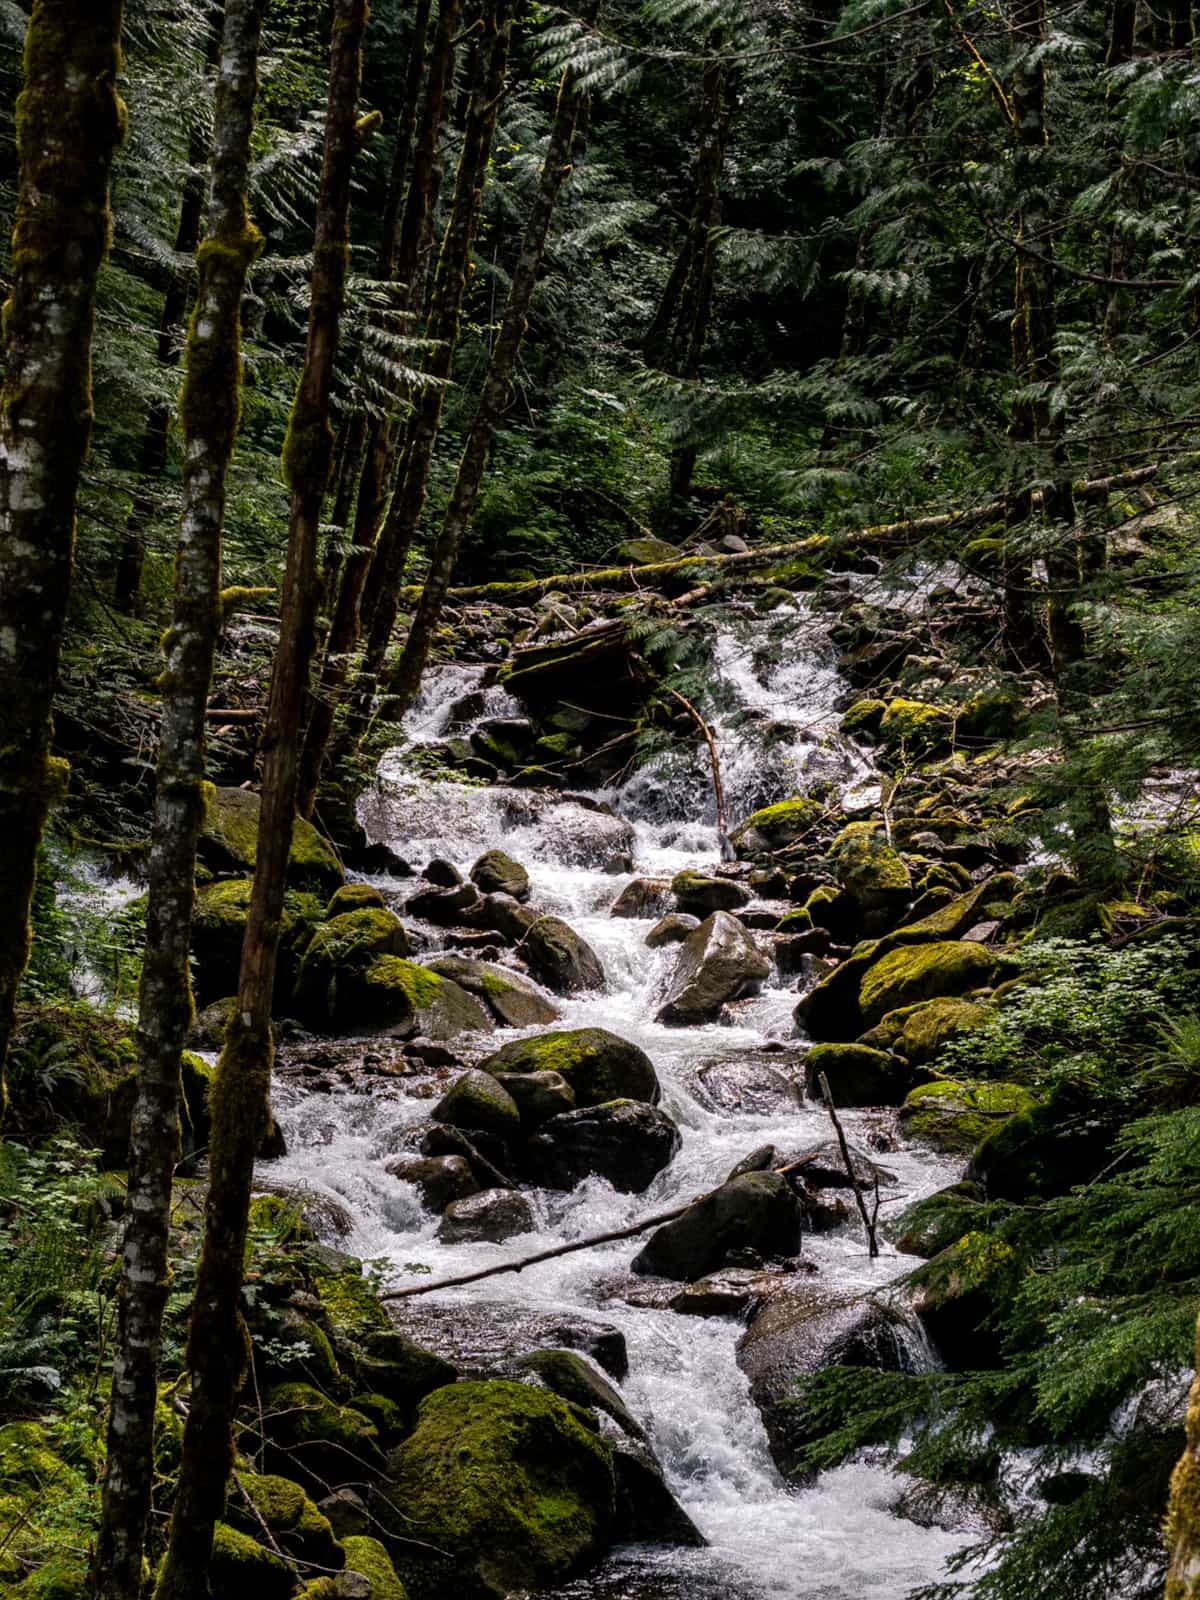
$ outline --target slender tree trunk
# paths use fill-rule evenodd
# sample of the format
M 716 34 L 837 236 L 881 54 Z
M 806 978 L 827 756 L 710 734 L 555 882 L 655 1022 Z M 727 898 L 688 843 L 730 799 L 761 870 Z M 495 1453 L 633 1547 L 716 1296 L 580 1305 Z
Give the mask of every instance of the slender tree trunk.
M 358 747 L 371 719 L 371 708 L 396 620 L 405 565 L 425 499 L 430 464 L 441 424 L 445 383 L 451 374 L 499 107 L 503 94 L 512 26 L 513 0 L 488 0 L 474 47 L 471 99 L 456 178 L 455 192 L 439 255 L 425 335 L 434 343 L 423 370 L 434 381 L 419 392 L 406 430 L 397 483 L 369 573 L 378 598 L 371 619 L 364 659 L 348 701 L 346 725 L 330 756 L 335 761 Z
M 209 1196 L 188 1341 L 191 1399 L 168 1551 L 156 1593 L 160 1600 L 205 1600 L 214 1525 L 221 1513 L 233 1453 L 232 1422 L 245 1360 L 245 1332 L 239 1309 L 255 1153 L 269 1120 L 269 1093 L 273 1051 L 271 1011 L 286 874 L 293 829 L 301 715 L 314 642 L 319 519 L 331 465 L 330 396 L 345 296 L 351 171 L 360 136 L 356 123 L 367 0 L 336 0 L 333 18 L 329 95 L 315 241 L 307 350 L 283 458 L 291 493 L 288 555 L 282 602 L 280 634 L 263 737 L 264 770 L 256 868 L 239 978 L 238 1007 L 222 1051 L 212 1090 Z
M 301 762 L 298 810 L 305 818 L 312 815 L 338 703 L 360 635 L 362 598 L 385 513 L 400 429 L 395 418 L 375 418 L 363 429 L 365 452 L 362 456 L 352 535 L 341 573 L 318 686 L 312 702 Z M 436 31 L 407 200 L 385 227 L 379 266 L 381 277 L 397 278 L 401 286 L 397 314 L 403 318 L 411 311 L 423 221 L 430 203 L 430 177 L 437 163 L 448 92 L 453 78 L 461 0 L 443 0 Z M 416 90 L 410 68 L 409 85 Z
M 109 178 L 124 131 L 124 108 L 115 88 L 120 61 L 121 0 L 36 0 L 26 33 L 23 88 L 16 107 L 20 180 L 12 248 L 12 293 L 6 309 L 7 375 L 0 397 L 0 684 L 0 1014 L 0 1120 L 5 1107 L 4 1070 L 19 984 L 30 950 L 29 915 L 39 846 L 53 790 L 55 771 L 50 761 L 51 713 L 72 573 L 76 494 L 92 428 L 91 353 L 97 275 L 110 241 Z
M 238 426 L 240 386 L 240 312 L 247 274 L 261 247 L 261 236 L 248 219 L 246 190 L 257 83 L 259 40 L 265 0 L 226 0 L 216 96 L 208 235 L 198 254 L 199 284 L 189 335 L 182 413 L 184 444 L 183 506 L 176 564 L 173 624 L 167 635 L 161 744 L 150 861 L 146 943 L 139 998 L 137 1095 L 133 1112 L 119 1321 L 113 1372 L 106 1469 L 94 1588 L 99 1600 L 123 1600 L 138 1594 L 153 1472 L 153 1435 L 163 1308 L 169 1286 L 168 1252 L 171 1187 L 177 1154 L 180 1059 L 192 1014 L 188 959 L 193 906 L 196 841 L 202 824 L 206 707 L 220 626 L 221 550 L 226 475 Z
M 560 85 L 554 123 L 510 288 L 501 328 L 494 348 L 478 405 L 468 432 L 453 489 L 434 548 L 418 608 L 380 715 L 392 720 L 401 717 L 416 697 L 464 536 L 472 520 L 484 474 L 515 371 L 552 216 L 560 191 L 571 171 L 572 146 L 578 124 L 581 99 L 566 74 Z
M 143 536 L 154 514 L 154 498 L 148 487 L 161 477 L 168 459 L 172 406 L 157 402 L 149 412 L 139 454 L 138 477 L 141 488 L 135 493 L 132 510 L 123 533 L 113 587 L 113 606 L 125 614 L 137 614 L 146 552 Z M 208 136 L 203 128 L 194 129 L 188 149 L 189 172 L 183 188 L 174 244 L 176 257 L 192 256 L 199 245 L 205 205 L 205 171 L 209 158 Z M 179 364 L 179 335 L 187 311 L 191 269 L 174 268 L 171 273 L 160 315 L 157 342 L 157 360 L 163 368 L 172 369 Z M 209 65 L 216 67 L 221 35 L 219 25 L 214 25 L 210 34 Z
M 1186 1416 L 1186 1445 L 1172 1475 L 1165 1533 L 1169 1556 L 1169 1564 L 1164 1600 L 1200 1600 L 1200 1374 L 1192 1382 Z M 1200 1322 L 1197 1331 L 1197 1368 L 1200 1373 Z
M 411 30 L 405 80 L 401 98 L 401 118 L 396 135 L 388 194 L 384 212 L 379 266 L 380 278 L 390 280 L 397 278 L 400 229 L 418 124 L 418 106 L 425 61 L 427 34 L 433 0 L 417 0 Z M 450 54 L 453 59 L 453 33 L 448 40 Z M 440 109 L 437 114 L 440 123 Z

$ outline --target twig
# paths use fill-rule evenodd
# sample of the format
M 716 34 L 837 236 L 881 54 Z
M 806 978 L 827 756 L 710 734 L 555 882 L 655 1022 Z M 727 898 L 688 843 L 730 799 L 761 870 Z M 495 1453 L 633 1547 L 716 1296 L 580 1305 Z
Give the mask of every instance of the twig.
M 874 1215 L 869 1217 L 861 1193 L 848 1146 L 841 1123 L 836 1111 L 826 1074 L 822 1071 L 817 1077 L 822 1096 L 835 1130 L 850 1183 L 867 1234 L 870 1258 L 875 1259 L 879 1256 L 876 1228 L 879 1206 L 878 1183 L 877 1174 L 875 1181 L 875 1202 Z
M 718 752 L 712 729 L 698 710 L 686 697 L 676 690 L 668 689 L 668 693 L 684 707 L 701 731 L 709 750 L 716 807 L 718 833 L 722 844 L 723 853 L 728 840 L 727 813 Z

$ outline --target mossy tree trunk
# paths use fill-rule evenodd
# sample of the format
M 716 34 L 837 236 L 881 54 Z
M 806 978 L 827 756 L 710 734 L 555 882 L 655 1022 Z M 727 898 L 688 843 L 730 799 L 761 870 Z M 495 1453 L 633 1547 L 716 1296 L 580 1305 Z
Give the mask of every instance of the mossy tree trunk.
M 559 87 L 555 117 L 536 192 L 511 280 L 505 311 L 477 407 L 466 438 L 451 496 L 430 559 L 430 566 L 410 631 L 379 713 L 386 719 L 399 719 L 415 700 L 465 533 L 471 524 L 486 466 L 510 392 L 552 216 L 560 192 L 572 169 L 572 149 L 580 119 L 581 98 L 566 74 Z
M 37 855 L 52 794 L 51 714 L 72 572 L 77 488 L 92 429 L 91 353 L 97 276 L 110 238 L 109 185 L 112 163 L 123 138 L 126 114 L 118 93 L 122 0 L 35 0 L 26 35 L 23 86 L 17 105 L 19 185 L 12 251 L 12 293 L 4 313 L 8 344 L 5 382 L 0 397 L 0 684 L 0 965 L 0 1119 L 4 1110 L 4 1071 L 17 991 L 30 951 L 29 917 Z
M 472 48 L 471 93 L 451 206 L 438 257 L 424 335 L 433 343 L 422 370 L 431 381 L 417 396 L 400 447 L 396 486 L 370 567 L 369 578 L 376 596 L 363 660 L 348 699 L 345 728 L 330 753 L 334 761 L 358 748 L 370 722 L 373 698 L 382 681 L 384 662 L 397 617 L 404 569 L 425 500 L 430 465 L 441 424 L 445 384 L 451 375 L 499 108 L 503 96 L 514 10 L 513 0 L 488 0 L 483 9 Z
M 183 400 L 184 472 L 172 625 L 166 637 L 162 727 L 149 872 L 146 942 L 139 997 L 137 1089 L 132 1121 L 119 1321 L 114 1359 L 106 1467 L 95 1579 L 98 1600 L 123 1600 L 138 1593 L 153 1474 L 153 1438 L 162 1319 L 168 1287 L 169 1210 L 179 1142 L 178 1113 L 181 1056 L 192 1014 L 189 957 L 197 837 L 202 826 L 206 709 L 221 618 L 221 548 L 226 476 L 239 420 L 241 306 L 247 274 L 263 242 L 248 218 L 246 191 L 255 108 L 260 32 L 266 0 L 226 0 L 214 113 L 212 170 L 207 236 L 198 253 L 199 283 L 189 331 Z
M 362 598 L 386 507 L 400 432 L 397 419 L 375 418 L 366 426 L 351 540 L 341 572 L 317 688 L 314 694 L 301 761 L 298 809 L 305 818 L 312 815 L 338 703 L 360 635 Z M 396 315 L 407 319 L 414 305 L 414 288 L 425 218 L 431 203 L 431 176 L 437 164 L 448 96 L 453 80 L 462 0 L 444 0 L 436 28 L 407 197 L 386 219 L 379 263 L 380 277 L 399 280 Z M 414 98 L 419 87 L 419 74 L 414 77 L 410 62 L 409 85 Z M 393 194 L 405 174 L 393 171 Z M 410 121 L 417 127 L 415 102 Z M 424 27 L 418 35 L 423 50 Z M 427 24 L 429 6 L 423 8 Z
M 331 467 L 330 397 L 344 305 L 348 258 L 351 173 L 361 131 L 356 121 L 368 0 L 336 0 L 333 15 L 328 105 L 313 257 L 312 290 L 305 360 L 285 446 L 284 466 L 291 492 L 287 565 L 284 579 L 280 631 L 263 736 L 264 765 L 256 866 L 239 976 L 238 1005 L 215 1074 L 211 1099 L 210 1184 L 187 1350 L 192 1390 L 169 1545 L 157 1589 L 158 1600 L 206 1600 L 214 1525 L 221 1514 L 233 1453 L 232 1422 L 246 1358 L 246 1335 L 239 1308 L 255 1155 L 269 1122 L 269 1091 L 273 1052 L 271 1008 L 296 794 L 301 716 L 314 645 L 319 521 Z
M 1169 1563 L 1164 1600 L 1200 1600 L 1200 1375 L 1192 1381 L 1186 1416 L 1185 1447 L 1172 1475 L 1165 1533 L 1169 1556 Z M 1200 1323 L 1197 1332 L 1197 1368 L 1200 1372 Z

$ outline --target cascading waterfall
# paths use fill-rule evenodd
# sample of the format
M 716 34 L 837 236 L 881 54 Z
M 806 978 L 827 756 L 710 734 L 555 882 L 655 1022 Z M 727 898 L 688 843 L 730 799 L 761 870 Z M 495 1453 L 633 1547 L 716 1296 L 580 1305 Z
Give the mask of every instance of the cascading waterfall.
M 680 1153 L 644 1195 L 624 1196 L 596 1177 L 569 1193 L 535 1193 L 539 1232 L 497 1244 L 445 1245 L 412 1187 L 387 1175 L 383 1163 L 428 1116 L 429 1101 L 397 1093 L 390 1079 L 372 1093 L 317 1097 L 281 1080 L 276 1101 L 291 1153 L 271 1170 L 273 1178 L 336 1199 L 353 1220 L 347 1248 L 381 1263 L 388 1280 L 403 1284 L 416 1271 L 437 1279 L 621 1226 L 709 1190 L 748 1152 L 768 1142 L 796 1150 L 829 1137 L 825 1113 L 798 1095 L 803 1045 L 793 1037 L 794 989 L 777 986 L 729 1008 L 723 1023 L 671 1030 L 653 1019 L 677 952 L 644 948 L 649 921 L 611 918 L 609 909 L 631 874 L 603 870 L 625 854 L 640 875 L 659 876 L 720 860 L 707 774 L 695 761 L 602 795 L 617 816 L 528 791 L 415 779 L 395 753 L 362 811 L 368 830 L 411 860 L 447 857 L 465 872 L 483 849 L 500 845 L 530 870 L 533 903 L 568 920 L 602 957 L 608 988 L 566 1000 L 560 1027 L 603 1026 L 643 1047 L 657 1066 L 665 1107 L 683 1134 Z M 661 1551 L 640 1546 L 616 1551 L 601 1570 L 556 1592 L 561 1600 L 750 1600 L 900 1600 L 912 1587 L 935 1580 L 963 1539 L 891 1516 L 901 1485 L 885 1467 L 863 1460 L 824 1475 L 803 1491 L 785 1485 L 771 1461 L 763 1426 L 734 1353 L 741 1326 L 730 1318 L 698 1318 L 622 1298 L 636 1241 L 576 1253 L 521 1273 L 402 1303 L 401 1325 L 458 1340 L 464 1358 L 522 1318 L 589 1320 L 620 1328 L 630 1353 L 624 1397 L 648 1431 L 671 1487 L 710 1542 L 706 1549 Z M 717 663 L 739 706 L 716 726 L 734 813 L 787 796 L 819 775 L 868 797 L 871 774 L 863 759 L 833 739 L 841 690 L 828 637 L 798 604 L 783 617 L 738 619 L 717 641 Z M 454 665 L 434 670 L 407 726 L 413 743 L 442 737 L 469 711 L 477 720 L 515 709 L 499 689 L 480 689 L 480 670 Z M 821 1288 L 849 1292 L 885 1286 L 912 1264 L 888 1250 L 871 1262 L 857 1225 L 803 1239 Z M 909 1201 L 955 1180 L 957 1168 L 928 1154 L 899 1150 L 881 1158 L 897 1182 L 886 1194 Z M 863 1140 L 875 1119 L 871 1112 L 847 1112 L 851 1136 Z M 413 926 L 430 953 L 442 943 L 440 930 Z M 787 631 L 786 661 L 773 663 L 770 643 Z M 376 883 L 399 900 L 394 879 Z

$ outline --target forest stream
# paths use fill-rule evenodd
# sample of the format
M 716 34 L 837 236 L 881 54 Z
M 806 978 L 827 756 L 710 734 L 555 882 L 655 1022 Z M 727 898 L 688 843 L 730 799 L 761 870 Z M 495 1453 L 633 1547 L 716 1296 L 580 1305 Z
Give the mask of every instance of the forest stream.
M 412 1185 L 386 1176 L 387 1156 L 413 1146 L 431 1102 L 384 1086 L 369 1093 L 312 1094 L 284 1072 L 274 1100 L 290 1153 L 270 1168 L 271 1180 L 329 1197 L 348 1209 L 354 1228 L 337 1245 L 382 1265 L 387 1286 L 408 1286 L 417 1272 L 443 1278 L 620 1227 L 711 1190 L 753 1149 L 806 1149 L 831 1137 L 825 1109 L 803 1096 L 803 1042 L 792 1020 L 797 981 L 773 971 L 760 994 L 730 1006 L 720 1023 L 672 1028 L 654 1020 L 677 949 L 647 950 L 643 940 L 654 919 L 610 915 L 617 894 L 636 876 L 667 879 L 684 867 L 712 868 L 721 861 L 709 780 L 702 764 L 671 767 L 591 797 L 612 810 L 590 811 L 577 801 L 442 782 L 414 784 L 393 751 L 362 811 L 369 833 L 415 863 L 441 856 L 466 872 L 483 850 L 500 846 L 529 868 L 533 904 L 565 918 L 602 958 L 606 987 L 565 1000 L 559 1027 L 604 1027 L 645 1049 L 658 1071 L 665 1109 L 681 1129 L 682 1149 L 642 1195 L 623 1195 L 595 1176 L 568 1193 L 533 1191 L 538 1230 L 498 1243 L 444 1245 Z M 822 1475 L 813 1488 L 789 1488 L 777 1470 L 735 1350 L 744 1325 L 735 1316 L 680 1316 L 627 1270 L 640 1241 L 627 1239 L 464 1288 L 399 1302 L 398 1324 L 464 1368 L 553 1339 L 554 1329 L 584 1323 L 619 1329 L 629 1353 L 621 1394 L 649 1436 L 670 1486 L 709 1543 L 700 1551 L 628 1545 L 587 1578 L 552 1592 L 560 1597 L 828 1600 L 894 1600 L 942 1574 L 945 1557 L 967 1540 L 892 1516 L 903 1484 L 890 1470 L 863 1459 Z M 836 701 L 845 689 L 833 665 L 835 653 L 820 623 L 798 607 L 770 618 L 734 617 L 717 642 L 716 660 L 740 707 L 716 728 L 727 794 L 734 817 L 788 795 L 820 775 L 837 776 L 846 806 L 868 807 L 876 791 L 863 753 L 836 740 Z M 882 1219 L 959 1176 L 955 1162 L 899 1144 L 888 1112 L 846 1111 L 843 1118 L 854 1146 L 883 1148 Z M 804 1235 L 802 1257 L 825 1290 L 859 1292 L 887 1285 L 914 1265 L 885 1242 L 872 1262 L 858 1217 L 832 1232 Z M 413 744 L 442 736 L 484 670 L 450 665 L 434 671 L 406 726 Z M 798 644 L 782 664 L 771 664 L 770 638 L 784 629 Z M 427 956 L 443 945 L 443 930 L 409 923 Z M 633 871 L 603 870 L 629 831 Z M 934 1359 L 914 1322 L 908 1333 L 915 1364 Z M 482 701 L 487 716 L 504 715 L 508 696 L 493 688 Z M 403 896 L 393 879 L 371 879 L 400 910 Z M 515 1036 L 507 1030 L 481 1046 L 479 1054 Z

